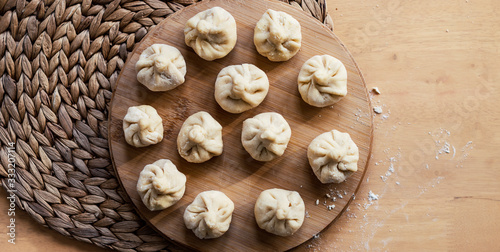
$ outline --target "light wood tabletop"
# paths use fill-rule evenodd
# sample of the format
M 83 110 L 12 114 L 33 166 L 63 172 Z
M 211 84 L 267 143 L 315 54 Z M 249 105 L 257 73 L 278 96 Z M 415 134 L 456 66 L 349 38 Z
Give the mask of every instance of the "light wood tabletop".
M 500 2 L 492 0 L 466 0 L 418 1 L 388 0 L 372 1 L 354 0 L 350 1 L 328 0 L 328 8 L 335 25 L 334 31 L 350 51 L 364 75 L 369 90 L 377 86 L 381 94 L 371 93 L 372 106 L 383 110 L 380 114 L 374 113 L 374 134 L 372 154 L 366 175 L 354 200 L 347 211 L 339 219 L 313 239 L 298 247 L 298 251 L 351 251 L 355 250 L 392 251 L 410 250 L 465 251 L 500 251 L 498 236 L 500 232 L 500 132 L 500 59 Z M 68 238 L 38 224 L 24 212 L 16 211 L 16 246 L 7 243 L 7 234 L 0 239 L 2 248 L 26 251 L 105 251 L 98 247 Z M 8 206 L 7 195 L 4 190 L 0 190 L 0 226 L 6 231 Z M 330 201 L 325 197 L 319 199 L 321 205 Z M 314 207 L 314 202 L 306 202 L 306 207 Z M 355 114 L 359 117 L 371 116 L 367 114 Z

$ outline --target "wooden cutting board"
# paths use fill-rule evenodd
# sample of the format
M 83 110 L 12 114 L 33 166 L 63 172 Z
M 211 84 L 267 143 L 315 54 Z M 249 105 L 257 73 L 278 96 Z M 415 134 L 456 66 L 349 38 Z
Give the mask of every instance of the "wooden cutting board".
M 215 0 L 198 3 L 172 15 L 150 31 L 130 55 L 119 76 L 111 107 L 109 139 L 114 168 L 122 185 L 140 214 L 153 227 L 174 241 L 199 250 L 214 251 L 286 250 L 301 244 L 322 230 L 342 213 L 352 199 L 363 177 L 370 154 L 372 134 L 371 110 L 364 81 L 354 59 L 334 34 L 315 19 L 300 10 L 279 2 L 271 1 L 233 1 Z M 222 59 L 210 62 L 201 59 L 184 42 L 183 28 L 187 20 L 197 13 L 215 6 L 223 7 L 233 15 L 237 23 L 238 41 L 232 52 Z M 359 148 L 360 158 L 357 172 L 344 183 L 324 185 L 314 175 L 308 163 L 306 153 L 308 144 L 318 135 L 333 129 L 349 133 Z M 270 81 L 270 88 L 266 99 L 258 107 L 240 114 L 231 114 L 221 109 L 214 99 L 214 82 L 219 71 L 227 65 L 251 63 L 265 71 Z M 348 72 L 348 95 L 334 106 L 323 108 L 314 108 L 301 100 L 297 87 L 298 73 L 303 63 L 313 55 L 329 54 L 341 60 L 345 65 Z M 301 22 L 303 39 L 301 50 L 289 61 L 275 64 L 257 53 L 253 43 L 253 31 L 256 23 L 268 8 L 285 11 Z M 306 216 L 303 226 L 293 236 L 287 237 L 274 236 L 258 228 L 253 215 L 254 204 L 261 191 L 271 188 L 281 188 L 299 192 L 305 202 Z M 282 157 L 267 163 L 254 161 L 243 148 L 240 141 L 242 121 L 257 114 L 272 111 L 282 114 L 291 126 L 292 136 L 287 149 Z M 135 64 L 143 50 L 154 43 L 168 44 L 179 49 L 187 62 L 186 83 L 168 92 L 151 92 L 136 81 Z M 170 159 L 187 177 L 186 194 L 177 204 L 163 211 L 150 212 L 143 204 L 136 190 L 136 184 L 140 173 L 144 166 L 163 158 Z M 185 118 L 199 111 L 208 111 L 223 127 L 224 153 L 202 164 L 191 164 L 180 157 L 176 148 L 176 137 Z M 207 190 L 219 190 L 225 193 L 235 204 L 231 227 L 222 237 L 210 240 L 200 240 L 184 225 L 182 216 L 185 209 L 199 193 Z M 163 119 L 164 139 L 160 144 L 143 148 L 135 148 L 126 144 L 123 134 L 122 120 L 130 106 L 145 104 L 155 107 Z M 335 208 L 328 211 L 327 206 L 335 204 Z M 337 199 L 326 198 L 327 193 Z M 319 199 L 319 205 L 314 204 Z

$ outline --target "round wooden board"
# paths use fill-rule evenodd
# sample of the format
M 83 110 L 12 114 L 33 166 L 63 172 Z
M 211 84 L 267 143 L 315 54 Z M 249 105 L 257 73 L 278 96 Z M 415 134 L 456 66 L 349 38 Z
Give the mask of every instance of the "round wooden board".
M 109 128 L 109 140 L 112 158 L 119 180 L 142 217 L 161 233 L 177 242 L 199 250 L 210 251 L 288 250 L 306 241 L 322 230 L 344 211 L 356 192 L 364 175 L 370 152 L 372 135 L 371 111 L 365 83 L 357 66 L 352 57 L 334 34 L 315 19 L 300 10 L 279 2 L 262 0 L 256 1 L 236 1 L 214 0 L 201 2 L 174 14 L 162 22 L 146 36 L 129 57 L 121 72 L 113 98 Z M 233 15 L 237 23 L 238 41 L 232 52 L 222 59 L 210 62 L 201 59 L 184 42 L 183 28 L 187 20 L 197 13 L 215 6 L 223 7 Z M 265 71 L 270 81 L 269 93 L 263 103 L 256 108 L 241 114 L 231 114 L 221 109 L 214 99 L 214 82 L 219 71 L 227 65 L 250 63 Z M 349 133 L 359 149 L 358 171 L 344 183 L 324 185 L 314 175 L 308 163 L 306 153 L 308 144 L 318 135 L 333 129 Z M 297 76 L 303 63 L 312 56 L 328 54 L 342 60 L 348 72 L 348 95 L 334 106 L 323 108 L 315 108 L 302 101 L 297 89 Z M 289 62 L 273 63 L 258 54 L 253 43 L 253 31 L 256 23 L 268 8 L 288 12 L 302 24 L 302 49 Z M 260 229 L 255 222 L 253 211 L 255 201 L 262 191 L 271 188 L 281 188 L 299 192 L 305 203 L 307 214 L 303 225 L 292 237 L 282 237 L 272 235 Z M 240 141 L 242 121 L 259 113 L 272 111 L 282 114 L 291 126 L 292 136 L 287 149 L 282 157 L 267 163 L 254 161 L 243 148 Z M 180 50 L 187 62 L 187 76 L 184 84 L 169 92 L 150 92 L 136 81 L 135 64 L 143 50 L 154 43 L 161 43 L 174 46 Z M 136 185 L 140 172 L 144 166 L 162 158 L 170 159 L 187 177 L 186 194 L 177 204 L 163 211 L 150 212 L 143 204 L 136 190 Z M 180 157 L 176 148 L 176 139 L 182 123 L 190 115 L 199 111 L 208 111 L 223 127 L 224 153 L 202 164 L 191 164 Z M 209 240 L 200 240 L 184 225 L 182 216 L 185 209 L 199 193 L 207 190 L 220 190 L 233 200 L 235 208 L 230 229 L 220 238 Z M 143 148 L 130 147 L 124 140 L 122 122 L 129 106 L 147 104 L 155 107 L 163 119 L 164 139 L 160 144 Z M 326 192 L 337 198 L 335 202 L 325 197 Z M 335 208 L 329 211 L 326 206 L 335 203 Z M 320 205 L 314 205 L 319 198 Z

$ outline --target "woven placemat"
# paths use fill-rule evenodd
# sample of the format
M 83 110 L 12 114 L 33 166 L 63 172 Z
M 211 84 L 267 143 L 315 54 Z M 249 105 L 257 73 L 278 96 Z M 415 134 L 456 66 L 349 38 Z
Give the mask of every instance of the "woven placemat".
M 11 161 L 15 161 L 15 190 L 17 207 L 28 212 L 35 221 L 64 235 L 102 247 L 125 251 L 135 251 L 182 250 L 158 234 L 139 217 L 116 179 L 109 155 L 107 136 L 108 112 L 110 101 L 118 75 L 128 55 L 149 30 L 169 15 L 197 1 L 191 0 L 181 0 L 164 2 L 156 0 L 135 1 L 85 0 L 0 0 L 0 142 L 0 173 L 3 187 L 9 191 L 9 173 L 14 174 Z M 332 29 L 333 23 L 327 12 L 325 0 L 284 0 L 290 4 L 307 12 Z M 14 159 L 10 159 L 8 154 L 15 155 Z

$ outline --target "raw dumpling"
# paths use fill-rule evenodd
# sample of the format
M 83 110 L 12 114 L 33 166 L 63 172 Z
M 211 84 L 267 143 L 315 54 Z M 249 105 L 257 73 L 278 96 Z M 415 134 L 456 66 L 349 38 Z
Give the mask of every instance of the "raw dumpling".
M 177 170 L 176 166 L 168 159 L 161 159 L 151 164 L 146 165 L 142 171 L 141 171 L 137 185 L 137 190 L 145 206 L 151 211 L 160 210 L 170 207 L 181 199 L 185 192 L 186 176 Z
M 305 213 L 305 206 L 303 201 L 298 192 L 281 189 L 269 189 L 262 192 L 257 199 L 254 210 L 255 219 L 259 227 L 273 234 L 281 236 L 289 236 L 296 232 L 303 224 Z
M 232 15 L 221 7 L 216 7 L 200 12 L 188 20 L 184 29 L 185 43 L 190 47 L 202 58 L 208 61 L 210 61 L 224 57 L 234 48 L 237 39 L 236 26 L 236 22 Z
M 201 163 L 210 159 L 214 156 L 221 155 L 223 150 L 222 131 L 222 127 L 209 113 L 201 111 L 189 116 L 185 121 L 182 126 L 177 139 L 177 145 L 179 154 L 189 162 L 196 163 Z
M 223 68 L 218 74 L 215 85 L 215 98 L 218 104 L 225 110 L 231 113 L 240 113 L 258 106 L 264 99 L 268 93 L 269 85 L 269 81 L 266 74 L 260 69 L 254 65 L 250 64 L 243 64 L 241 65 L 234 65 Z
M 291 136 L 291 128 L 283 116 L 274 112 L 268 112 L 266 113 L 262 113 L 257 115 L 252 118 L 247 119 L 243 122 L 242 137 L 242 144 L 246 151 L 255 159 L 259 161 L 271 161 L 277 157 L 282 156 L 287 146 Z
M 163 44 L 153 44 L 142 52 L 139 59 L 136 64 L 137 80 L 142 84 L 152 91 L 167 91 L 175 88 L 185 82 L 186 68 L 186 64 L 183 56 L 177 48 Z
M 206 191 L 197 195 L 193 202 L 187 207 L 184 213 L 184 222 L 187 228 L 192 230 L 197 237 L 201 239 L 210 239 L 220 237 L 229 229 L 232 218 L 232 214 L 234 209 L 234 203 L 223 193 L 219 191 Z
M 309 145 L 307 154 L 310 166 L 311 166 L 315 174 L 322 183 L 340 183 L 344 181 L 357 170 L 357 162 L 359 158 L 358 148 L 347 133 L 343 133 L 333 129 L 332 131 L 324 133 L 316 137 Z
M 148 105 L 141 105 L 139 106 L 135 106 L 129 107 L 128 111 L 123 120 L 123 126 L 125 138 L 126 142 L 131 145 L 135 147 L 143 147 L 159 143 L 163 138 L 163 130 L 162 119 L 154 108 Z
M 275 62 L 286 61 L 293 57 L 297 53 L 301 46 L 301 27 L 299 22 L 290 15 L 284 12 L 268 9 L 257 23 L 254 32 L 254 43 L 258 52 L 263 56 L 267 57 L 270 60 Z
M 320 107 L 330 106 L 337 102 L 347 94 L 347 72 L 345 67 L 341 61 L 329 55 L 318 55 L 311 58 L 304 63 L 298 75 L 298 87 L 300 95 L 305 102 L 313 106 Z

